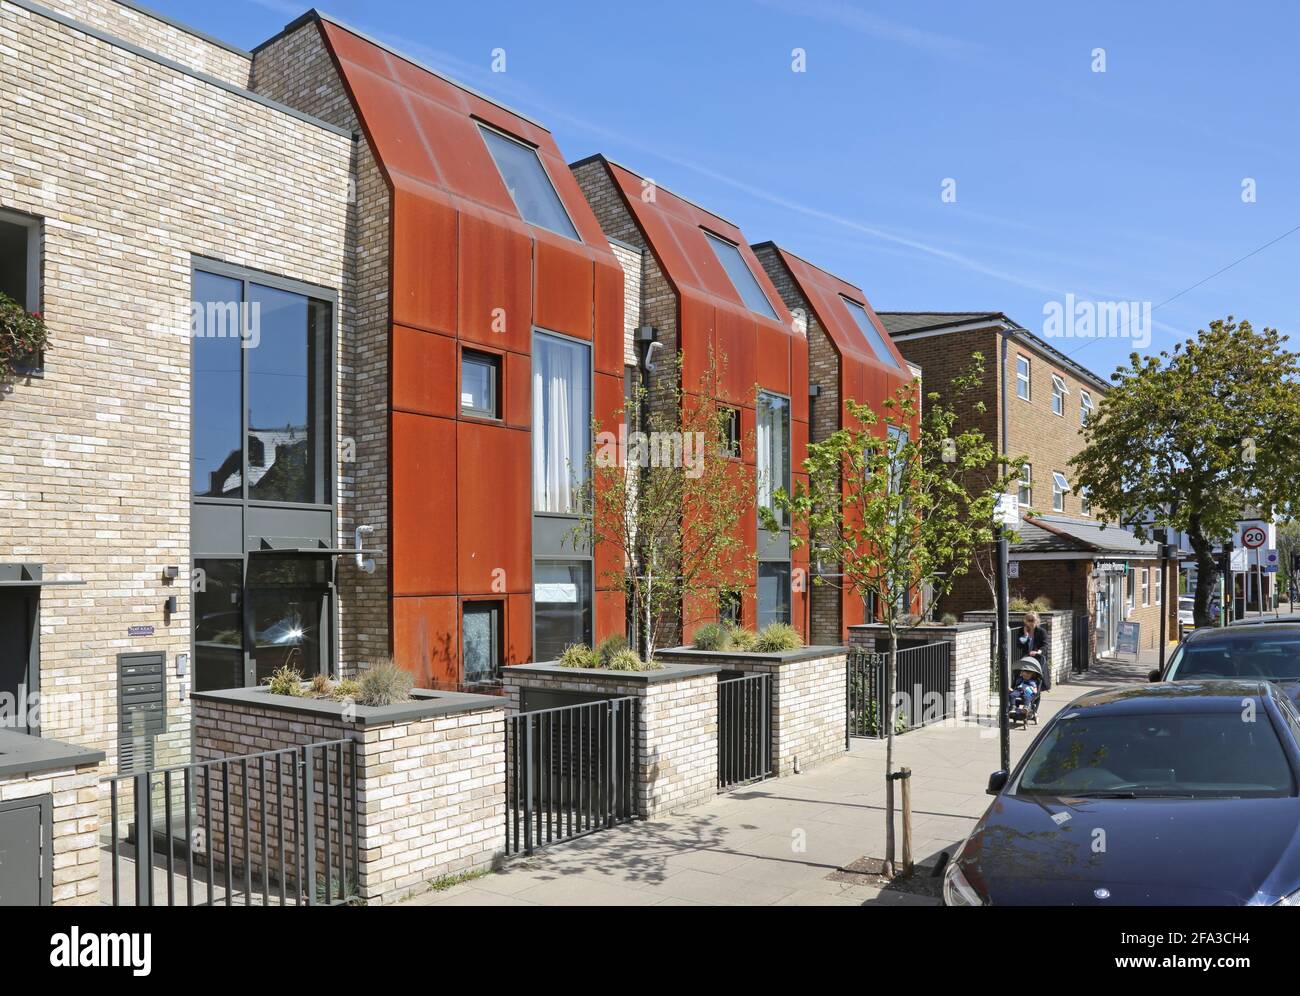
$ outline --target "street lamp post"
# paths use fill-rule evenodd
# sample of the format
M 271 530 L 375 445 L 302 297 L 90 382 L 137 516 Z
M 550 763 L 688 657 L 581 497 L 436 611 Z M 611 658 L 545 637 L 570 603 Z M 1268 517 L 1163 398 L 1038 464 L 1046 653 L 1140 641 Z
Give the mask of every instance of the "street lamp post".
M 999 725 L 1000 735 L 1000 771 L 1010 771 L 1010 734 L 1008 672 L 1010 639 L 1009 632 L 1008 547 L 1004 526 L 999 521 L 995 527 L 996 553 L 996 612 L 999 637 L 998 644 Z

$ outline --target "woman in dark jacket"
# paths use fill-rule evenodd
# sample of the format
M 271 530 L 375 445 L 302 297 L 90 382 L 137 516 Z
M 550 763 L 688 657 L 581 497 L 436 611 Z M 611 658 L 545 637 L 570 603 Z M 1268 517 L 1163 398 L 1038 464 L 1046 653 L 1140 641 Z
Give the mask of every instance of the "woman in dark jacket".
M 1044 676 L 1044 688 L 1048 687 L 1048 677 L 1049 672 L 1046 657 L 1047 634 L 1039 624 L 1040 620 L 1037 612 L 1030 610 L 1023 615 L 1022 627 L 1016 634 L 1016 643 L 1014 648 L 1017 658 L 1031 657 L 1039 663 Z

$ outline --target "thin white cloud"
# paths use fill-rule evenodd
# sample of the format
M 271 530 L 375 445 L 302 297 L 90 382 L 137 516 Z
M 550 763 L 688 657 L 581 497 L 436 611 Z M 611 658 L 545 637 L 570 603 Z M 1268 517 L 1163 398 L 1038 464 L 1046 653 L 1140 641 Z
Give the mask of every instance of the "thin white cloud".
M 758 6 L 790 15 L 811 18 L 878 39 L 936 54 L 949 56 L 973 53 L 978 47 L 967 41 L 885 18 L 877 14 L 839 0 L 753 0 Z

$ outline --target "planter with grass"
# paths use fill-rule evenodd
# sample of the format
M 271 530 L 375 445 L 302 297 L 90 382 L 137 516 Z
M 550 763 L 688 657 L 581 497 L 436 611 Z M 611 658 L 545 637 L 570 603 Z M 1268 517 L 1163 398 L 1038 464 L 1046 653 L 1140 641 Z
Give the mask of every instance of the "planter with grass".
M 382 662 L 361 673 L 356 681 L 331 682 L 321 677 L 308 682 L 292 670 L 282 670 L 260 687 L 193 693 L 193 739 L 196 761 L 238 756 L 338 740 L 353 740 L 356 745 L 356 786 L 359 867 L 357 886 L 361 899 L 370 903 L 392 902 L 435 879 L 491 867 L 504 850 L 501 829 L 505 819 L 504 700 L 496 696 L 412 689 L 410 675 L 390 662 Z M 352 770 L 345 764 L 345 820 L 351 820 Z M 277 827 L 272 823 L 268 836 L 275 840 Z M 333 814 L 335 833 L 341 824 Z M 232 853 L 240 842 L 231 840 Z
M 785 624 L 775 623 L 758 632 L 724 624 L 707 624 L 695 632 L 693 645 L 659 651 L 656 656 L 662 663 L 680 666 L 715 666 L 728 673 L 763 673 L 770 674 L 773 771 L 778 777 L 797 773 L 844 753 L 846 718 L 846 648 L 839 646 L 804 646 L 796 630 Z
M 558 660 L 503 668 L 503 686 L 510 710 L 528 712 L 615 698 L 633 698 L 636 712 L 636 766 L 638 815 L 644 819 L 711 800 L 717 789 L 717 679 L 721 667 L 641 661 L 621 638 L 611 638 L 595 649 L 582 645 L 570 646 Z

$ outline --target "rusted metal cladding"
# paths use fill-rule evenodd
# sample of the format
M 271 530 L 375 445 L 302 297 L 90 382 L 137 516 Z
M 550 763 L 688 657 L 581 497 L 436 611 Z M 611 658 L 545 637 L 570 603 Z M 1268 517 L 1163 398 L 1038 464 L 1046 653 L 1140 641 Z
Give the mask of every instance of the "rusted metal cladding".
M 535 327 L 592 343 L 594 416 L 607 419 L 622 403 L 622 271 L 548 130 L 324 20 L 320 27 L 390 190 L 390 573 L 393 652 L 421 681 L 460 682 L 462 674 L 459 638 L 465 602 L 489 596 L 503 603 L 502 642 L 506 663 L 524 663 L 532 659 L 531 354 Z M 575 240 L 529 224 L 522 219 L 480 132 L 483 124 L 534 148 L 579 237 Z M 466 348 L 496 356 L 500 371 L 499 418 L 472 417 L 461 411 L 461 357 Z M 623 630 L 622 597 L 597 570 L 596 637 Z

